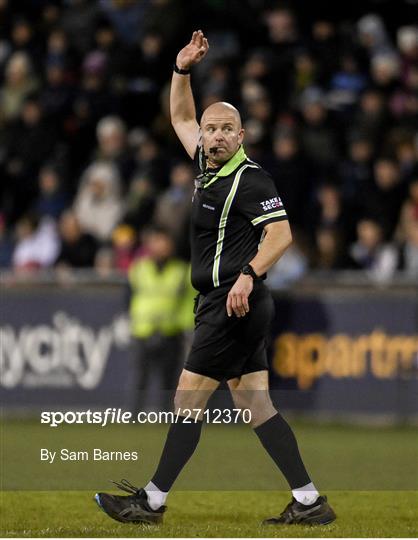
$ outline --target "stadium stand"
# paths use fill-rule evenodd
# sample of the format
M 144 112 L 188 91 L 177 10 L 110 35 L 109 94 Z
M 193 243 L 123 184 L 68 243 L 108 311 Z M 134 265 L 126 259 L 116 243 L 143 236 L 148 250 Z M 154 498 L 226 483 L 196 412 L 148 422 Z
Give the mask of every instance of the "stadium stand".
M 382 277 L 399 270 L 418 277 L 418 27 L 410 24 L 407 16 L 392 19 L 373 11 L 373 2 L 362 3 L 362 13 L 321 16 L 298 8 L 298 2 L 283 4 L 261 1 L 195 2 L 187 5 L 188 19 L 182 16 L 186 8 L 181 0 L 137 2 L 127 1 L 47 0 L 39 2 L 0 2 L 0 176 L 0 264 L 5 268 L 24 268 L 36 272 L 41 267 L 94 265 L 94 252 L 108 249 L 116 270 L 126 271 L 128 264 L 118 263 L 118 230 L 128 237 L 131 256 L 141 250 L 141 229 L 155 221 L 168 226 L 177 210 L 181 219 L 172 224 L 180 256 L 187 258 L 187 198 L 194 187 L 189 163 L 169 124 L 168 95 L 173 60 L 172 52 L 189 39 L 190 29 L 203 25 L 212 45 L 207 61 L 196 67 L 192 75 L 200 111 L 214 101 L 229 100 L 243 112 L 247 153 L 273 174 L 293 226 L 295 242 L 282 267 L 271 272 L 276 284 L 297 279 L 309 270 L 367 269 Z M 75 242 L 85 243 L 85 257 L 69 256 Z M 48 244 L 46 256 L 39 253 L 38 244 Z M 70 238 L 69 228 L 76 230 L 76 238 Z

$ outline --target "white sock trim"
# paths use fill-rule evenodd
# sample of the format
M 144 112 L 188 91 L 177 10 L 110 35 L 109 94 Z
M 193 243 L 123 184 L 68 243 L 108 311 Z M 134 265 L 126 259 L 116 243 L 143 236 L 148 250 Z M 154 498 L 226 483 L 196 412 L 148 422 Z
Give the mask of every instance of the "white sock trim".
M 292 493 L 295 499 L 300 503 L 306 505 L 310 505 L 314 503 L 317 499 L 319 497 L 319 493 L 312 482 L 310 483 L 298 488 L 292 490 Z
M 164 492 L 160 490 L 156 485 L 151 482 L 149 482 L 144 489 L 147 494 L 149 506 L 155 511 L 163 505 L 164 505 L 168 495 L 168 492 Z

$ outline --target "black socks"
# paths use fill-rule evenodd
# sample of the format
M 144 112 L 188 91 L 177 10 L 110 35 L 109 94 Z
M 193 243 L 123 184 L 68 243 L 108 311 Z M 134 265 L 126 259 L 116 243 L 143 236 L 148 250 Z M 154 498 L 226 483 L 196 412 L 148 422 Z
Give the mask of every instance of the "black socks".
M 202 421 L 189 418 L 186 424 L 183 417 L 179 417 L 178 422 L 171 424 L 163 451 L 156 471 L 151 481 L 160 490 L 164 492 L 168 492 L 183 468 L 194 452 L 199 441 L 202 427 Z
M 306 485 L 311 482 L 300 455 L 296 439 L 290 427 L 284 418 L 278 413 L 261 425 L 254 429 L 262 444 L 268 453 L 285 477 L 292 489 L 298 488 Z
M 306 485 L 311 482 L 300 455 L 296 439 L 290 427 L 281 415 L 278 413 L 254 430 L 262 444 L 287 480 L 292 490 Z M 190 419 L 187 423 L 180 417 L 178 423 L 171 424 L 158 467 L 151 481 L 161 491 L 168 492 L 197 447 L 200 437 L 202 426 L 202 421 Z

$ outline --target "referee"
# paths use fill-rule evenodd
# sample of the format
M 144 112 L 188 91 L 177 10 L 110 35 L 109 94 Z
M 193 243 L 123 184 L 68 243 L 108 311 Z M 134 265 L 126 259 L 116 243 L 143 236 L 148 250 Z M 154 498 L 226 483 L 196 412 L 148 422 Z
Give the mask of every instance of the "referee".
M 271 296 L 263 282 L 267 271 L 282 255 L 291 242 L 291 233 L 285 210 L 271 178 L 260 166 L 248 159 L 242 146 L 244 135 L 239 112 L 230 104 L 221 102 L 208 106 L 198 125 L 190 80 L 190 67 L 202 60 L 210 47 L 201 30 L 194 32 L 190 42 L 178 54 L 173 74 L 170 99 L 171 120 L 176 133 L 190 157 L 194 159 L 200 170 L 193 199 L 191 238 L 192 284 L 199 292 L 193 343 L 179 381 L 175 401 L 175 409 L 180 415 L 179 422 L 171 424 L 157 470 L 145 488 L 138 489 L 125 480 L 116 485 L 131 494 L 122 497 L 99 492 L 95 498 L 100 507 L 112 518 L 124 522 L 161 523 L 169 490 L 197 447 L 203 421 L 198 415 L 195 422 L 183 421 L 188 410 L 205 409 L 208 399 L 223 379 L 227 381 L 236 407 L 250 409 L 253 429 L 264 447 L 287 480 L 292 491 L 292 500 L 279 516 L 265 520 L 264 524 L 329 524 L 336 517 L 325 496 L 320 496 L 306 470 L 300 455 L 294 434 L 285 420 L 274 407 L 269 396 L 266 339 L 273 308 Z

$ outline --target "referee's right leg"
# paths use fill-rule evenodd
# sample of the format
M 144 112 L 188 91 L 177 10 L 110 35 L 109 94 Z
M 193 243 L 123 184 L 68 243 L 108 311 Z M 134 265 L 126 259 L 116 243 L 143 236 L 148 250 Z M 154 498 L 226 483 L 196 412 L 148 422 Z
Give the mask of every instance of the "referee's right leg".
M 177 389 L 174 404 L 177 421 L 172 423 L 169 429 L 163 451 L 156 471 L 151 480 L 144 488 L 148 496 L 148 501 L 152 509 L 156 509 L 164 505 L 169 491 L 180 473 L 194 452 L 199 442 L 203 421 L 203 413 L 210 397 L 220 384 L 218 380 L 183 369 Z
M 125 479 L 115 485 L 131 494 L 122 496 L 99 492 L 94 496 L 97 503 L 107 515 L 118 521 L 134 523 L 161 523 L 166 509 L 165 503 L 168 493 L 179 474 L 196 449 L 201 434 L 203 413 L 209 398 L 220 383 L 215 379 L 183 369 L 176 392 L 175 403 L 176 420 L 171 424 L 163 451 L 156 472 L 145 488 L 137 488 Z

